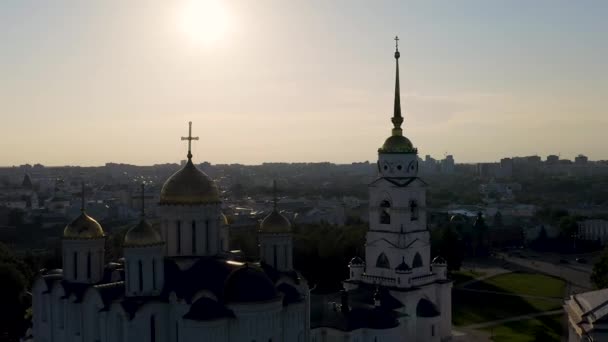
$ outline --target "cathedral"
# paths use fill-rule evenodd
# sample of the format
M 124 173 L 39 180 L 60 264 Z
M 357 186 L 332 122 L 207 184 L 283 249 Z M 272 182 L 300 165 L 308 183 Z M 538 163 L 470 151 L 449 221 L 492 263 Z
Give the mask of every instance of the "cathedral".
M 32 287 L 33 305 L 32 337 L 35 342 L 183 342 L 206 341 L 230 342 L 325 341 L 377 342 L 406 341 L 445 341 L 451 338 L 451 282 L 447 277 L 447 263 L 439 257 L 431 261 L 429 234 L 426 221 L 425 192 L 426 183 L 418 177 L 418 151 L 403 133 L 399 86 L 398 47 L 395 53 L 396 77 L 392 134 L 378 151 L 378 176 L 369 186 L 369 229 L 366 237 L 365 256 L 355 256 L 348 265 L 350 277 L 343 282 L 343 291 L 332 295 L 314 295 L 304 278 L 293 268 L 293 246 L 290 221 L 280 213 L 275 200 L 272 212 L 261 221 L 258 228 L 259 258 L 258 262 L 244 262 L 229 252 L 229 226 L 222 212 L 219 191 L 213 180 L 195 166 L 190 147 L 193 136 L 189 133 L 187 163 L 163 184 L 158 205 L 159 230 L 148 222 L 142 205 L 141 220 L 124 234 L 124 258 L 114 262 L 104 260 L 106 235 L 101 225 L 87 214 L 83 199 L 81 214 L 64 228 L 62 240 L 63 269 L 43 271 Z

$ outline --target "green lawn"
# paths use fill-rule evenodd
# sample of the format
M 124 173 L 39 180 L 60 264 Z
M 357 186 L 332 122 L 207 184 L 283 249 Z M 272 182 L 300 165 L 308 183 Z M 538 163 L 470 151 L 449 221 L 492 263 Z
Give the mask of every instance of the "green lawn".
M 493 336 L 492 341 L 503 342 L 526 342 L 541 341 L 546 342 L 555 341 L 559 341 L 563 332 L 562 327 L 562 314 L 558 315 L 539 317 L 532 319 L 508 323 L 490 328 L 483 328 Z
M 494 293 L 484 293 L 460 290 L 454 287 L 452 297 L 453 323 L 460 326 L 507 318 L 532 313 L 559 309 L 562 305 L 561 297 L 564 292 L 565 284 L 562 280 L 542 275 L 519 273 L 513 273 L 496 276 L 477 283 L 471 284 L 468 288 L 487 291 L 502 292 L 509 294 L 523 294 L 539 296 L 558 297 L 554 299 L 527 298 L 511 295 L 505 295 Z
M 467 288 L 483 290 L 487 290 L 505 292 L 529 295 L 549 297 L 563 298 L 565 286 L 565 282 L 560 279 L 540 274 L 516 273 L 508 273 L 486 279 L 485 281 L 472 284 Z

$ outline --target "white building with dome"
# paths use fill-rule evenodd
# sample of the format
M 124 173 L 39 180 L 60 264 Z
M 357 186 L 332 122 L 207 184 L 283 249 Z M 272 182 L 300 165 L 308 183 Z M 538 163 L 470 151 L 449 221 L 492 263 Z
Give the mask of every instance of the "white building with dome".
M 272 212 L 261 222 L 258 234 L 261 259 L 257 262 L 242 262 L 229 253 L 229 227 L 221 209 L 221 201 L 216 184 L 194 165 L 190 151 L 191 133 L 187 138 L 189 146 L 186 164 L 167 180 L 161 190 L 158 212 L 160 220 L 159 230 L 146 221 L 142 204 L 141 220 L 124 236 L 124 258 L 117 262 L 105 263 L 105 233 L 100 224 L 86 213 L 83 200 L 82 213 L 65 228 L 62 241 L 63 269 L 44 271 L 33 285 L 33 339 L 37 342 L 192 342 L 196 341 L 249 342 L 306 341 L 321 342 L 338 341 L 342 342 L 443 341 L 451 337 L 451 283 L 447 278 L 446 263 L 440 259 L 430 260 L 430 244 L 426 221 L 425 192 L 426 183 L 417 177 L 418 169 L 417 151 L 402 133 L 397 50 L 397 70 L 392 134 L 379 150 L 378 177 L 370 186 L 370 223 L 364 257 L 354 257 L 349 265 L 350 277 L 344 281 L 344 292 L 331 296 L 311 295 L 307 283 L 293 268 L 293 243 L 290 223 L 278 210 L 275 202 Z

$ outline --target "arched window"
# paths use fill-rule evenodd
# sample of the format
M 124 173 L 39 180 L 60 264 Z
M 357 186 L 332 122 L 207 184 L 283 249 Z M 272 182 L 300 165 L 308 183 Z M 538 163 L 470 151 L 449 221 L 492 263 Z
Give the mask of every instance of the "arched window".
M 390 263 L 387 257 L 384 253 L 382 253 L 377 257 L 376 267 L 381 268 L 385 268 L 390 269 Z
M 412 200 L 410 203 L 410 217 L 411 221 L 415 221 L 418 220 L 419 214 L 419 209 L 418 205 L 416 201 Z
M 143 267 L 141 259 L 138 263 L 138 275 L 139 287 L 139 291 L 142 292 L 143 290 Z
M 197 250 L 196 245 L 197 244 L 196 239 L 196 223 L 193 219 L 191 226 L 192 232 L 192 254 L 195 255 L 196 255 Z
M 420 254 L 418 253 L 417 252 L 413 260 L 412 267 L 415 268 L 422 267 L 423 265 L 422 259 Z
M 278 268 L 278 264 L 277 245 L 273 245 L 273 266 L 276 268 Z
M 380 219 L 380 223 L 383 224 L 390 224 L 391 222 L 390 211 L 391 205 L 389 201 L 387 200 L 383 200 L 380 204 L 381 210 Z
M 150 317 L 150 342 L 155 342 L 156 340 L 156 324 L 155 317 L 156 316 L 152 315 Z
M 177 254 L 181 254 L 181 221 L 179 220 L 177 221 L 176 238 L 176 248 Z

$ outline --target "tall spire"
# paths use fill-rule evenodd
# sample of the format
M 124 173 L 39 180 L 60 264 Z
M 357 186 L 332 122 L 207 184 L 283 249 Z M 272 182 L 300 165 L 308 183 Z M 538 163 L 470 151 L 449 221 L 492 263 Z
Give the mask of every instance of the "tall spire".
M 191 160 L 192 156 L 191 149 L 191 144 L 192 140 L 199 140 L 199 137 L 192 137 L 192 123 L 190 120 L 189 125 L 189 133 L 188 137 L 181 137 L 181 139 L 182 141 L 187 140 L 188 142 L 188 152 L 187 156 L 188 160 Z
M 400 53 L 398 49 L 398 43 L 399 39 L 397 35 L 394 39 L 395 41 L 395 47 L 396 49 L 394 55 L 396 62 L 396 73 L 395 84 L 394 111 L 393 116 L 391 120 L 394 126 L 392 130 L 392 135 L 397 136 L 402 136 L 402 131 L 401 126 L 403 122 L 403 118 L 401 114 L 400 96 L 399 73 L 399 67 L 398 60 L 400 57 Z

